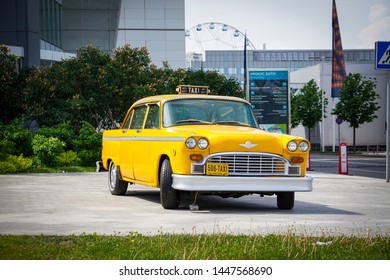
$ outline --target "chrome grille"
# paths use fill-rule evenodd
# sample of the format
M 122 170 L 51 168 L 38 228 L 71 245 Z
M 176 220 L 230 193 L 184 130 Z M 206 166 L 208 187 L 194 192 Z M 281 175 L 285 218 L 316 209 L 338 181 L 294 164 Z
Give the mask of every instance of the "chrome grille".
M 289 168 L 289 163 L 283 158 L 275 155 L 267 154 L 217 154 L 207 159 L 206 163 L 218 163 L 229 164 L 229 175 L 263 176 L 278 175 L 289 175 Z M 299 175 L 297 174 L 290 174 L 291 175 Z

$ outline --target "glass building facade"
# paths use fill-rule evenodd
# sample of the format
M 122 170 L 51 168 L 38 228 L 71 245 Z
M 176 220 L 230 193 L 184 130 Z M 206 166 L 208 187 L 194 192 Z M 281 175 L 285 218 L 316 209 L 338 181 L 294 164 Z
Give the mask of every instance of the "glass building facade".
M 0 0 L 0 43 L 8 46 L 13 53 L 21 57 L 21 66 L 26 67 L 38 67 L 42 65 L 50 65 L 76 55 L 78 50 L 88 45 L 98 48 L 104 52 L 110 53 L 116 48 L 129 44 L 133 47 L 146 47 L 154 64 L 161 66 L 166 60 L 172 68 L 185 68 L 185 0 L 179 0 Z
M 47 50 L 60 51 L 62 50 L 62 1 L 50 0 L 40 0 L 39 4 L 40 8 L 40 21 L 41 43 L 41 49 Z
M 290 71 L 295 71 L 299 69 L 324 63 L 331 63 L 332 59 L 332 50 L 247 50 L 247 63 L 249 69 L 287 69 Z M 191 69 L 198 70 L 202 69 L 206 71 L 217 71 L 221 74 L 227 77 L 232 77 L 236 78 L 243 83 L 244 75 L 244 52 L 235 50 L 224 51 L 214 50 L 210 51 L 206 50 L 204 61 L 192 60 L 187 63 Z M 354 49 L 352 50 L 344 50 L 344 58 L 346 63 L 351 64 L 375 64 L 375 50 L 367 49 Z

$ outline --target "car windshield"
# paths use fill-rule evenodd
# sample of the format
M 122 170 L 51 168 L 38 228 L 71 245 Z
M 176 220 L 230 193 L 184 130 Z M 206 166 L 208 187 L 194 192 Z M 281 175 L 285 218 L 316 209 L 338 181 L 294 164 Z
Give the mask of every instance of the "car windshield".
M 256 127 L 258 127 L 249 104 L 242 102 L 226 100 L 200 99 L 181 99 L 179 100 L 172 100 L 164 104 L 163 113 L 163 127 L 192 124 L 225 125 Z

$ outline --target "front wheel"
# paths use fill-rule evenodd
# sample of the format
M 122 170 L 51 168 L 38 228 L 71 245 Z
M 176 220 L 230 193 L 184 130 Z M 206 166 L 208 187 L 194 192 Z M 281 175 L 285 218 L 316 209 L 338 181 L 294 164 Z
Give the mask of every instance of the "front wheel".
M 279 192 L 281 193 L 277 193 L 277 207 L 280 209 L 289 210 L 293 208 L 294 207 L 295 193 L 293 192 Z
M 121 180 L 120 172 L 118 167 L 115 165 L 113 161 L 111 161 L 109 166 L 108 179 L 108 183 L 109 189 L 112 195 L 123 195 L 126 193 L 128 186 L 128 182 Z
M 180 203 L 180 191 L 176 190 L 172 187 L 172 170 L 170 162 L 168 159 L 165 159 L 162 164 L 161 166 L 160 175 L 160 198 L 161 204 L 164 209 L 177 209 Z

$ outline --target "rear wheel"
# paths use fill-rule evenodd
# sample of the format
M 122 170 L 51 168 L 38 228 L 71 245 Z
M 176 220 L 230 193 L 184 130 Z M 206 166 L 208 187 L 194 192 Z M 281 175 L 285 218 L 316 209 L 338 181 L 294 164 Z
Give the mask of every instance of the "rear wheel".
M 168 159 L 165 159 L 162 164 L 161 166 L 160 175 L 160 198 L 161 204 L 164 209 L 177 209 L 180 203 L 180 191 L 176 190 L 172 187 L 172 170 L 170 162 Z
M 111 161 L 109 166 L 108 179 L 108 184 L 111 194 L 116 195 L 123 195 L 127 192 L 128 182 L 126 182 L 122 180 L 121 179 L 119 168 L 115 165 L 113 161 Z
M 280 209 L 290 210 L 291 209 L 294 207 L 295 193 L 293 192 L 281 192 L 277 194 L 277 207 Z

